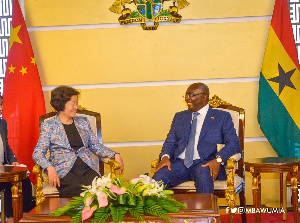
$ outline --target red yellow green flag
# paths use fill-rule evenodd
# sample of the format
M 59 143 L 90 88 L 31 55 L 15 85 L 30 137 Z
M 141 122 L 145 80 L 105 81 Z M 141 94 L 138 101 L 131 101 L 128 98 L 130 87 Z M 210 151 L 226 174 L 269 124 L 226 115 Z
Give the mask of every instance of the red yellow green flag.
M 279 156 L 286 157 L 300 157 L 299 144 L 300 146 L 300 72 L 296 46 L 291 23 L 287 0 L 276 0 L 275 4 L 270 28 L 262 67 L 260 75 L 259 88 L 258 113 L 258 119 L 261 129 L 272 146 Z
M 8 127 L 8 140 L 10 145 L 19 162 L 26 165 L 31 172 L 34 165 L 32 158 L 33 151 L 39 137 L 39 116 L 45 114 L 45 105 L 43 92 L 36 62 L 27 29 L 18 0 L 14 0 L 9 48 L 6 72 L 4 82 L 4 89 L 3 93 L 4 101 L 3 118 L 7 121 Z

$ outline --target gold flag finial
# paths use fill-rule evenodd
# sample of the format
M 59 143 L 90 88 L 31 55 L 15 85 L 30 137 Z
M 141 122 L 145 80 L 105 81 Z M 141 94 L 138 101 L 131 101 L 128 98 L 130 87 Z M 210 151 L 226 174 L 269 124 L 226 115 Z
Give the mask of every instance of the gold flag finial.
M 179 9 L 183 9 L 184 8 L 190 4 L 187 0 L 177 0 L 178 7 Z
M 122 5 L 124 9 L 125 7 L 125 3 L 126 3 L 130 4 L 131 2 L 131 0 L 116 0 L 113 4 L 109 9 L 112 13 L 113 12 L 119 14 L 121 14 L 122 11 L 121 6 Z
M 116 13 L 120 14 L 121 12 L 121 0 L 116 0 L 113 4 L 109 9 L 110 11 Z

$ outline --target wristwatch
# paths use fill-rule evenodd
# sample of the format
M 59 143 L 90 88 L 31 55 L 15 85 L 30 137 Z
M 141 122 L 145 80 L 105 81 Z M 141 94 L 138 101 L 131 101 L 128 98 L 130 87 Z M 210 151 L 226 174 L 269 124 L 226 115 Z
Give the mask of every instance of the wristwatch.
M 221 157 L 217 155 L 216 157 L 216 161 L 219 163 L 222 163 L 223 161 Z

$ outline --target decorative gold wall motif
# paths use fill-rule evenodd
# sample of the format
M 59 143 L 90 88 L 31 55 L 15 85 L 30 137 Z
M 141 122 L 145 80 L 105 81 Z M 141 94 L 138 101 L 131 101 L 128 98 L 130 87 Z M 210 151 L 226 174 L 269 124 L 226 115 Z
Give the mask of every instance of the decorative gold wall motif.
M 173 6 L 170 6 L 169 9 L 163 10 L 163 4 L 164 0 L 137 0 L 132 1 L 130 0 L 116 0 L 113 4 L 109 9 L 110 11 L 122 15 L 118 18 L 120 25 L 126 25 L 134 23 L 140 23 L 143 30 L 156 30 L 159 25 L 159 22 L 167 22 L 180 23 L 182 16 L 178 13 L 178 9 L 182 9 L 190 4 L 185 0 L 173 0 Z M 126 8 L 126 3 L 129 4 L 134 3 L 136 6 L 136 10 L 132 11 L 128 8 Z M 153 25 L 147 25 L 145 21 L 153 21 Z M 171 0 L 165 0 L 166 2 Z

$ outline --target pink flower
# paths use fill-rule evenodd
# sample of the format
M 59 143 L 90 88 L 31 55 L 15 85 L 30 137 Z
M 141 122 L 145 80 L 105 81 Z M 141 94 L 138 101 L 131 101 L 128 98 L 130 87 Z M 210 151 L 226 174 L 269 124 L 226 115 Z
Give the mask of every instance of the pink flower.
M 135 184 L 139 181 L 144 179 L 140 177 L 136 177 L 136 178 L 130 180 L 131 183 Z
M 93 196 L 92 197 L 90 193 L 86 193 L 86 196 L 84 196 L 84 202 L 85 206 L 90 206 L 92 203 L 94 199 Z
M 99 207 L 99 208 L 104 207 L 106 207 L 108 204 L 107 194 L 103 192 L 101 193 L 97 196 Z
M 97 208 L 96 204 L 95 207 L 94 205 L 91 209 L 89 206 L 85 206 L 83 209 L 82 214 L 82 221 L 83 221 L 91 217 L 94 212 Z
M 124 187 L 120 188 L 115 185 L 112 184 L 110 188 L 110 191 L 119 195 L 121 195 L 125 193 L 126 189 Z

